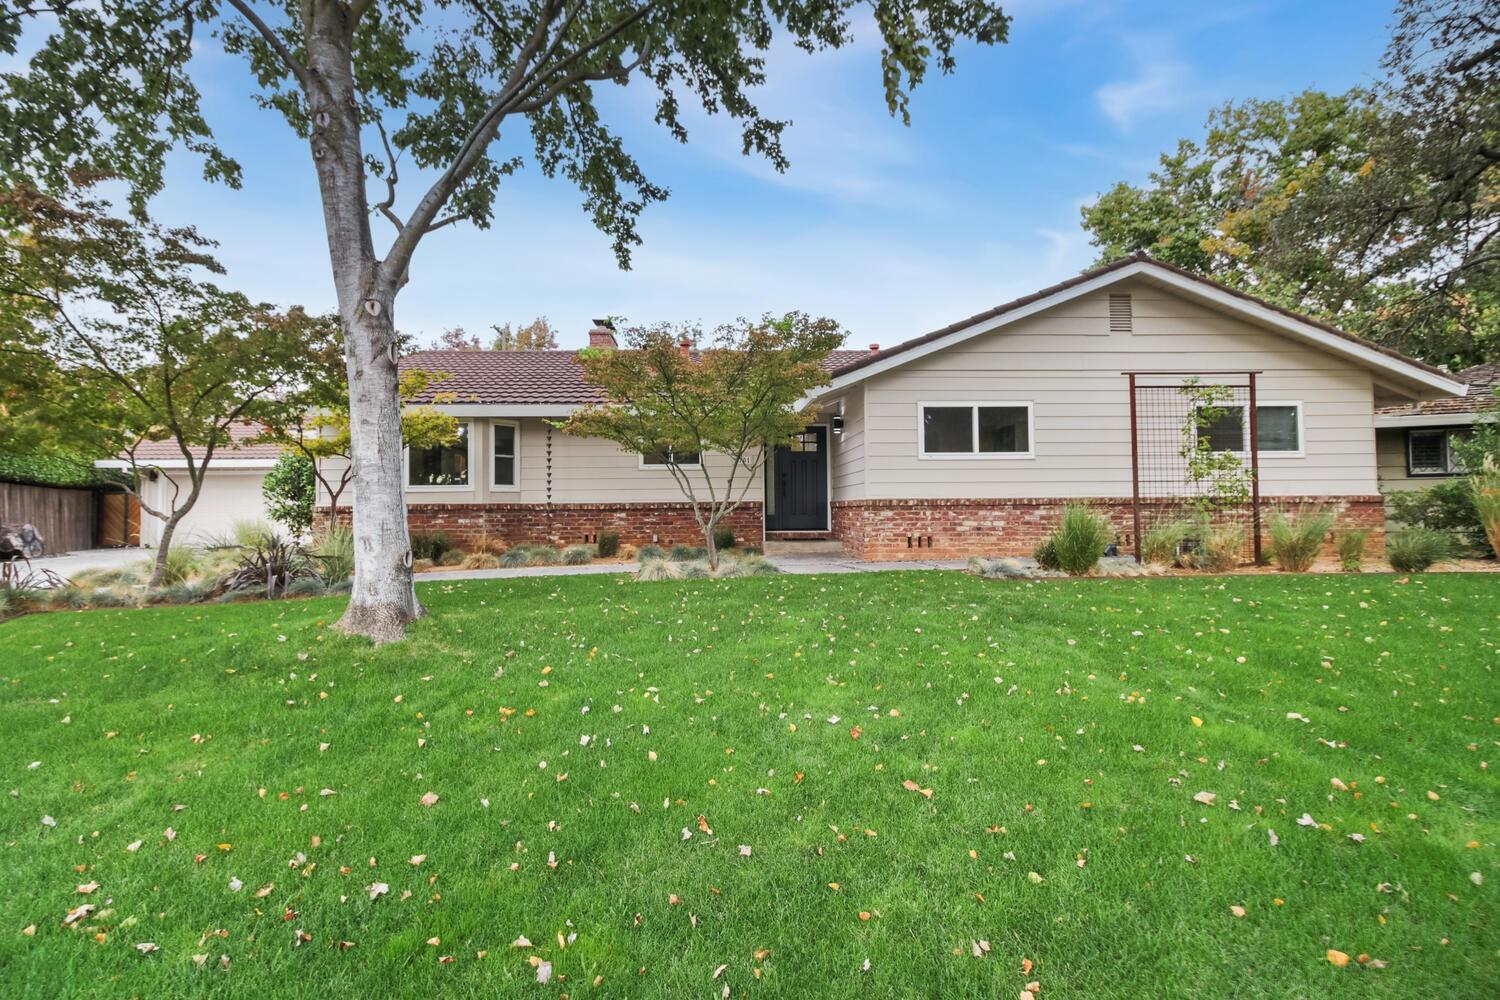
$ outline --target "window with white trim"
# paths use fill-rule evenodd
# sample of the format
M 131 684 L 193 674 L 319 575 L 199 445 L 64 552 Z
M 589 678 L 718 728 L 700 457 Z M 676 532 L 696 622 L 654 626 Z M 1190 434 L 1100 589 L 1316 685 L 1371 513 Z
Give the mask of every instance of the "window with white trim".
M 698 452 L 690 451 L 677 452 L 670 450 L 664 452 L 654 452 L 640 455 L 640 468 L 657 468 L 664 469 L 668 467 L 669 461 L 681 468 L 701 468 L 701 456 Z
M 992 456 L 1030 457 L 1032 453 L 1032 405 L 1028 402 L 969 403 L 919 403 L 919 454 L 924 457 L 975 457 Z
M 1257 403 L 1257 441 L 1261 455 L 1300 455 L 1303 450 L 1302 403 L 1298 400 Z M 1217 415 L 1211 420 L 1199 419 L 1199 437 L 1214 451 L 1247 453 L 1249 433 L 1244 404 L 1201 406 L 1199 412 L 1207 410 Z
M 407 448 L 407 485 L 412 488 L 423 489 L 465 488 L 470 486 L 470 447 L 468 422 L 459 422 L 457 426 L 457 436 L 451 444 L 438 445 L 428 448 Z
M 492 425 L 492 487 L 502 490 L 513 490 L 518 488 L 519 480 L 519 441 L 520 431 L 518 423 L 497 422 Z
M 1413 429 L 1407 431 L 1408 474 L 1412 476 L 1444 476 L 1463 474 L 1464 467 L 1452 447 L 1452 438 L 1463 432 L 1445 428 Z

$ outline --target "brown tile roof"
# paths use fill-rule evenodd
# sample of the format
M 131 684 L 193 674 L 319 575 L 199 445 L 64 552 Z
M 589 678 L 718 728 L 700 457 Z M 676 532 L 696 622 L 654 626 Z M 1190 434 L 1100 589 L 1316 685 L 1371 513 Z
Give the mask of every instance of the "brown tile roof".
M 600 391 L 586 382 L 575 350 L 518 351 L 424 350 L 402 357 L 399 369 L 447 373 L 448 377 L 430 384 L 428 391 L 412 400 L 417 403 L 431 402 L 435 395 L 453 393 L 458 403 L 535 405 L 569 405 L 601 401 L 604 397 Z M 831 353 L 826 366 L 831 373 L 867 355 L 867 351 L 838 350 Z
M 260 424 L 242 423 L 231 426 L 231 446 L 221 446 L 215 450 L 215 459 L 275 459 L 283 453 L 281 447 L 273 443 L 243 444 L 243 442 L 262 433 L 264 429 Z M 183 455 L 176 442 L 172 440 L 143 442 L 136 450 L 136 459 L 139 464 L 148 464 L 153 462 L 182 461 Z M 196 459 L 201 459 L 205 449 L 195 446 L 190 449 Z
M 1433 374 L 1451 378 L 1447 372 L 1313 318 L 1225 285 L 1171 264 L 1154 259 L 1144 252 L 1137 253 L 1086 271 L 1060 282 L 881 351 L 868 353 L 838 370 L 837 375 L 846 374 L 882 360 L 942 338 L 981 322 L 994 318 L 1107 274 L 1144 262 L 1161 269 L 1284 315 Z
M 1381 416 L 1412 416 L 1438 414 L 1467 414 L 1477 412 L 1486 405 L 1494 405 L 1496 398 L 1493 390 L 1500 385 L 1500 363 L 1487 363 L 1464 369 L 1452 375 L 1455 380 L 1466 383 L 1469 387 L 1468 395 L 1461 397 L 1452 397 L 1404 405 L 1379 408 L 1376 413 Z

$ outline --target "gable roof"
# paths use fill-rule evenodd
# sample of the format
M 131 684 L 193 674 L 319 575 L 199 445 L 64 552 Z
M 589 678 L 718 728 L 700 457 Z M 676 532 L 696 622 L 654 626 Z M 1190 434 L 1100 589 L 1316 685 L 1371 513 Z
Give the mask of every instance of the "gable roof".
M 263 425 L 250 422 L 239 422 L 230 426 L 230 441 L 216 448 L 210 468 L 247 468 L 270 467 L 284 453 L 281 446 L 272 442 L 244 443 L 266 431 Z M 185 468 L 187 464 L 176 440 L 143 441 L 136 449 L 135 458 L 139 467 Z M 122 453 L 114 459 L 96 461 L 95 466 L 103 468 L 128 468 L 129 454 Z M 203 458 L 206 448 L 194 445 L 189 448 L 196 461 Z
M 1405 385 L 1462 397 L 1465 387 L 1448 372 L 1305 315 L 1138 252 L 922 335 L 848 363 L 835 371 L 834 385 L 819 391 L 820 396 L 920 357 L 998 328 L 1052 306 L 1137 276 L 1304 340 L 1377 369 Z
M 399 369 L 447 373 L 447 378 L 433 381 L 425 392 L 410 401 L 416 403 L 430 403 L 439 395 L 454 394 L 456 404 L 505 405 L 524 407 L 566 407 L 604 401 L 603 393 L 585 381 L 575 350 L 511 351 L 475 350 L 422 350 L 400 358 Z M 839 350 L 832 353 L 824 365 L 832 374 L 870 352 Z

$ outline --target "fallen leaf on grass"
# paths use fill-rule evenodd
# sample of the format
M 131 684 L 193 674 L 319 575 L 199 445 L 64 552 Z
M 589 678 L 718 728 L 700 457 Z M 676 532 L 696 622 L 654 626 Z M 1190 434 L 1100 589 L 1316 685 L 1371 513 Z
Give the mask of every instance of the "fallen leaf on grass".
M 65 916 L 63 923 L 64 926 L 71 926 L 83 919 L 93 912 L 96 908 L 94 904 L 85 903 L 69 911 Z
M 136 950 L 142 955 L 148 955 L 159 951 L 159 946 L 152 942 L 142 942 L 135 945 Z
M 1348 965 L 1350 961 L 1350 956 L 1346 953 L 1333 949 L 1328 949 L 1325 956 L 1327 961 L 1337 968 L 1342 968 Z
M 82 884 L 77 886 L 77 892 L 80 894 L 91 894 L 99 888 L 99 883 L 94 881 Z
M 1238 918 L 1242 918 L 1246 915 L 1246 911 L 1245 907 L 1238 905 L 1231 905 L 1229 908 L 1232 915 Z
M 375 882 L 368 886 L 366 890 L 372 902 L 389 891 L 389 884 L 382 882 Z
M 1206 791 L 1200 791 L 1193 796 L 1193 800 L 1198 803 L 1211 806 L 1214 804 L 1217 797 L 1217 793 Z

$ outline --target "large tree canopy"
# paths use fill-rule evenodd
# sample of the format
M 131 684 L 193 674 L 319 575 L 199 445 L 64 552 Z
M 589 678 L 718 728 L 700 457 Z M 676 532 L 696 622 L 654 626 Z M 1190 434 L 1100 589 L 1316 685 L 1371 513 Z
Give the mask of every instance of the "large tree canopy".
M 812 52 L 850 43 L 856 18 L 867 18 L 881 42 L 881 86 L 890 111 L 906 118 L 909 93 L 933 67 L 949 72 L 960 42 L 1003 43 L 1010 20 L 991 0 L 747 0 L 735 3 L 679 3 L 660 0 L 286 0 L 21 0 L 0 13 L 0 53 L 34 52 L 19 68 L 0 74 L 0 175 L 55 187 L 81 165 L 126 179 L 138 210 L 162 187 L 166 155 L 176 146 L 197 152 L 209 178 L 237 184 L 241 169 L 202 115 L 194 54 L 213 43 L 248 59 L 257 83 L 256 102 L 281 114 L 307 143 L 319 184 L 323 220 L 345 339 L 355 483 L 356 573 L 343 628 L 382 640 L 398 638 L 421 609 L 414 593 L 403 490 L 394 307 L 420 241 L 455 221 L 490 226 L 501 181 L 527 161 L 576 185 L 596 226 L 611 237 L 620 264 L 628 264 L 640 211 L 667 191 L 647 177 L 606 120 L 596 87 L 640 82 L 652 89 L 655 120 L 679 140 L 686 140 L 685 109 L 690 102 L 739 121 L 743 149 L 786 168 L 780 140 L 786 123 L 762 115 L 751 95 L 765 79 L 765 52 L 778 41 Z M 415 198 L 399 186 L 407 164 L 424 170 Z M 387 221 L 392 234 L 377 251 L 370 216 Z
M 1183 140 L 1141 187 L 1121 183 L 1083 210 L 1083 220 L 1104 262 L 1143 248 L 1158 257 L 1335 323 L 1430 361 L 1463 364 L 1500 357 L 1500 13 L 1500 0 L 1407 0 L 1398 8 L 1396 29 L 1383 64 L 1387 75 L 1376 86 L 1333 95 L 1310 91 L 1286 100 L 1248 100 L 1213 112 L 1203 142 Z

